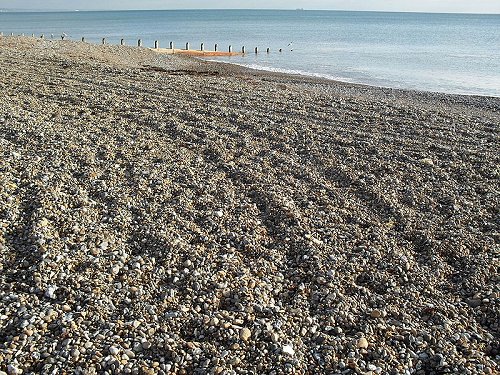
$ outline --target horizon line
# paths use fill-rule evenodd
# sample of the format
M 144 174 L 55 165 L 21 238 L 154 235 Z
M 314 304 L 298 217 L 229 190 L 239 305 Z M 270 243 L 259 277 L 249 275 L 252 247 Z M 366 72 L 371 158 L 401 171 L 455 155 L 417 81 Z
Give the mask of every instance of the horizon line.
M 175 8 L 153 9 L 81 9 L 27 9 L 5 8 L 0 8 L 0 13 L 6 13 L 10 12 L 15 13 L 42 13 L 59 12 L 63 13 L 84 12 L 113 12 L 146 11 L 195 11 L 199 10 L 214 11 L 233 11 L 237 10 L 256 11 L 320 11 L 343 12 L 361 12 L 384 13 L 402 13 L 425 14 L 460 14 L 483 15 L 500 15 L 500 13 L 488 12 L 480 12 L 450 11 L 446 12 L 442 11 L 427 11 L 395 10 L 363 10 L 341 9 L 316 9 L 294 8 Z

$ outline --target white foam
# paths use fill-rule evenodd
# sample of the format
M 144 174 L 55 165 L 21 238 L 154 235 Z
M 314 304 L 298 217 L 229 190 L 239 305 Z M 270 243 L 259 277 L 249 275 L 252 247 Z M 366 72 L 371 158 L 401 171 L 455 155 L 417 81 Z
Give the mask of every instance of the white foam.
M 205 59 L 208 61 L 216 62 L 220 62 L 231 63 L 229 64 L 240 66 L 251 69 L 271 72 L 278 73 L 297 75 L 312 77 L 321 78 L 325 79 L 345 82 L 350 83 L 358 83 L 354 80 L 349 78 L 320 73 L 313 72 L 295 69 L 288 69 L 268 66 L 264 65 L 256 64 L 252 64 L 238 63 L 231 61 L 212 59 Z

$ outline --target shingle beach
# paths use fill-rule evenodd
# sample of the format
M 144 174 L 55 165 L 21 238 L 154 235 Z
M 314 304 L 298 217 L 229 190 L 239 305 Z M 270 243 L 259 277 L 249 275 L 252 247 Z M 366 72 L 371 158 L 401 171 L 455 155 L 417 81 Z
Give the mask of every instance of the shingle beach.
M 464 96 L 385 89 L 289 75 L 272 74 L 182 56 L 158 54 L 148 49 L 18 37 L 0 37 L 0 374 L 34 374 L 497 374 L 500 370 L 499 335 L 500 309 L 499 256 L 500 98 Z

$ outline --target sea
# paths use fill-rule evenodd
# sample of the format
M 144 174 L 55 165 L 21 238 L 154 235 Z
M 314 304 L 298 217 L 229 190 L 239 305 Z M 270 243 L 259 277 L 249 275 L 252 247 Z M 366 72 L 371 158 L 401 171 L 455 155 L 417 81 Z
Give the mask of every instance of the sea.
M 105 36 L 107 43 L 118 44 L 123 37 L 128 45 L 136 45 L 141 38 L 144 46 L 153 46 L 156 39 L 160 42 L 160 47 L 167 47 L 171 41 L 178 48 L 184 48 L 187 41 L 196 50 L 203 42 L 206 50 L 213 50 L 216 43 L 220 51 L 227 51 L 231 44 L 233 51 L 240 51 L 244 45 L 247 53 L 243 56 L 224 57 L 214 59 L 257 69 L 314 76 L 354 83 L 386 87 L 459 94 L 500 97 L 500 15 L 324 11 L 298 10 L 191 10 L 123 11 L 20 12 L 0 11 L 0 31 L 5 35 L 33 34 L 58 39 L 64 32 L 68 39 L 79 40 L 84 36 L 88 42 L 99 44 Z

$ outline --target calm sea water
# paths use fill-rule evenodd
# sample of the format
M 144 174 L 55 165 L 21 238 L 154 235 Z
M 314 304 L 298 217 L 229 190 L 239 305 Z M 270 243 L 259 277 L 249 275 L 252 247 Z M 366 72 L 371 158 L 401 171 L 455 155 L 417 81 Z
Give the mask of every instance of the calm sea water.
M 72 39 L 80 39 L 83 35 L 91 42 L 99 43 L 102 37 L 106 37 L 109 43 L 118 43 L 122 37 L 130 44 L 136 44 L 138 38 L 143 39 L 145 46 L 152 46 L 155 40 L 160 40 L 160 45 L 166 47 L 172 40 L 179 48 L 189 41 L 192 47 L 197 49 L 202 41 L 207 49 L 212 49 L 217 42 L 220 50 L 226 50 L 230 44 L 237 51 L 244 45 L 249 53 L 242 57 L 223 58 L 222 60 L 262 69 L 313 75 L 351 82 L 382 86 L 454 93 L 500 96 L 500 15 L 432 14 L 365 12 L 245 10 L 180 10 L 172 11 L 69 12 L 61 13 L 24 13 L 0 12 L 0 30 L 7 34 L 11 32 L 59 37 L 64 31 Z M 252 52 L 256 46 L 263 52 L 256 55 Z M 265 53 L 266 48 L 272 49 L 270 54 Z

